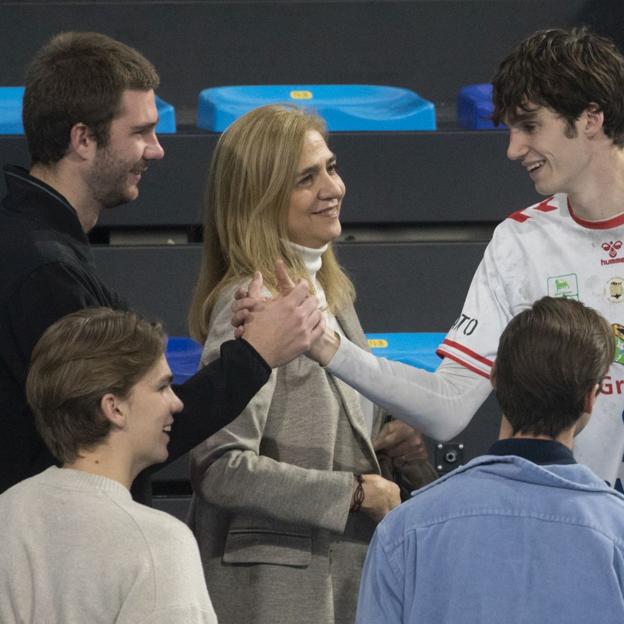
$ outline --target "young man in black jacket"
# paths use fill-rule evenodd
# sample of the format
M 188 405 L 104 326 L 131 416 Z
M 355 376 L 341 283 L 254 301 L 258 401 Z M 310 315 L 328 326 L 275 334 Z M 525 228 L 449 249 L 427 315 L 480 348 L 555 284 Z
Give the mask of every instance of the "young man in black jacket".
M 96 224 L 101 211 L 137 199 L 140 181 L 151 163 L 165 156 L 154 131 L 158 120 L 154 91 L 160 82 L 156 70 L 139 52 L 121 43 L 97 33 L 63 33 L 53 38 L 37 53 L 27 73 L 23 118 L 32 163 L 29 171 L 13 166 L 4 167 L 8 192 L 0 206 L 0 247 L 3 255 L 0 276 L 0 492 L 53 464 L 53 458 L 36 432 L 31 413 L 25 401 L 24 388 L 32 348 L 48 326 L 66 314 L 85 307 L 106 306 L 122 310 L 128 306 L 98 278 L 86 234 Z M 270 368 L 281 365 L 308 348 L 321 331 L 321 318 L 316 302 L 302 282 L 289 296 L 275 300 L 256 314 L 243 340 L 226 342 L 218 360 L 175 389 L 186 406 L 173 428 L 168 461 L 176 459 L 236 417 L 269 377 Z M 134 490 L 139 499 L 148 500 L 146 482 L 139 477 Z

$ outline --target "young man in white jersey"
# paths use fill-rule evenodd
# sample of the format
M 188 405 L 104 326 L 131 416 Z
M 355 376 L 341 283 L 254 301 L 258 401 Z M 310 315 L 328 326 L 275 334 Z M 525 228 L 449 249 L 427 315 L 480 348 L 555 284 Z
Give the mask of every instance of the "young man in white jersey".
M 3 529 L 0 557 L 0 621 L 4 624 L 24 622 L 68 623 L 167 624 L 216 624 L 217 620 L 207 592 L 197 545 L 189 529 L 174 517 L 132 501 L 129 489 L 135 477 L 146 467 L 165 460 L 175 416 L 184 406 L 171 387 L 172 375 L 164 355 L 165 337 L 160 325 L 151 324 L 131 312 L 89 307 L 62 318 L 46 330 L 34 349 L 25 391 L 41 436 L 62 467 L 53 466 L 0 494 L 0 525 Z
M 502 62 L 493 81 L 494 120 L 509 125 L 510 138 L 507 156 L 525 168 L 537 191 L 548 198 L 526 209 L 514 213 L 498 226 L 473 279 L 462 312 L 438 350 L 444 359 L 434 374 L 373 356 L 329 332 L 313 348 L 311 356 L 373 401 L 438 441 L 452 438 L 462 430 L 491 391 L 489 376 L 495 359 L 499 337 L 511 318 L 545 295 L 577 299 L 598 310 L 612 324 L 617 341 L 615 358 L 596 406 L 595 416 L 575 444 L 576 459 L 590 466 L 601 478 L 622 489 L 617 477 L 624 451 L 624 367 L 624 353 L 621 327 L 624 323 L 624 93 L 624 58 L 612 42 L 585 29 L 555 29 L 535 33 L 526 39 Z M 233 322 L 242 322 L 249 300 L 241 299 Z

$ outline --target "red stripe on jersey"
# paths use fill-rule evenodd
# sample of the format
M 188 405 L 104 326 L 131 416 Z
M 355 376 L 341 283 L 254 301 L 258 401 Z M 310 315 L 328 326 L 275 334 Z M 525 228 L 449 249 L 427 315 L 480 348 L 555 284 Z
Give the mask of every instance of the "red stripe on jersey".
M 466 347 L 454 341 L 446 339 L 442 343 L 443 346 L 445 344 L 464 353 L 470 357 L 490 367 L 494 364 L 492 361 L 478 354 Z
M 510 214 L 508 218 L 515 220 L 520 223 L 524 222 L 530 218 L 530 216 L 524 214 L 523 211 L 517 211 L 511 214 Z
M 549 201 L 553 200 L 554 196 L 552 196 L 535 206 L 535 210 L 546 213 L 559 209 L 556 205 L 550 205 Z M 510 214 L 508 218 L 513 219 L 520 223 L 522 223 L 531 218 L 531 216 L 524 213 L 524 209 Z
M 534 208 L 542 212 L 548 212 L 553 211 L 558 209 L 559 208 L 555 205 L 550 205 L 549 202 L 554 198 L 552 197 L 549 198 L 543 201 L 538 205 Z
M 448 358 L 452 360 L 466 368 L 474 372 L 487 379 L 490 379 L 490 376 L 484 372 L 455 356 L 451 354 L 447 353 L 440 349 L 435 352 L 441 357 Z
M 575 215 L 568 197 L 568 208 L 570 215 L 575 222 L 583 227 L 590 229 L 609 229 L 624 224 L 624 213 L 618 215 L 609 219 L 600 221 L 589 221 Z

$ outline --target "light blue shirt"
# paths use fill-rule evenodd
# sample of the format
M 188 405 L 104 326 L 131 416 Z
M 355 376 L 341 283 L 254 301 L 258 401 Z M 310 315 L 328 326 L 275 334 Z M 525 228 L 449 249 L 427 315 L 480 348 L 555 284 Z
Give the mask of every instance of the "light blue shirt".
M 368 552 L 361 582 L 356 620 L 358 624 L 477 624 L 500 623 L 511 624 L 624 622 L 624 497 L 610 488 L 586 467 L 578 464 L 540 466 L 518 456 L 482 456 L 415 493 L 413 498 L 392 511 L 377 528 Z

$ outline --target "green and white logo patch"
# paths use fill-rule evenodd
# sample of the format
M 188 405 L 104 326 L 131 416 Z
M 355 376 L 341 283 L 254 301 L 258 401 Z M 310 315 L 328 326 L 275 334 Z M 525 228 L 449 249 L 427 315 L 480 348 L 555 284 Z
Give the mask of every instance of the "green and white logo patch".
M 569 274 L 550 277 L 547 278 L 547 288 L 549 296 L 579 300 L 578 278 L 576 274 Z

